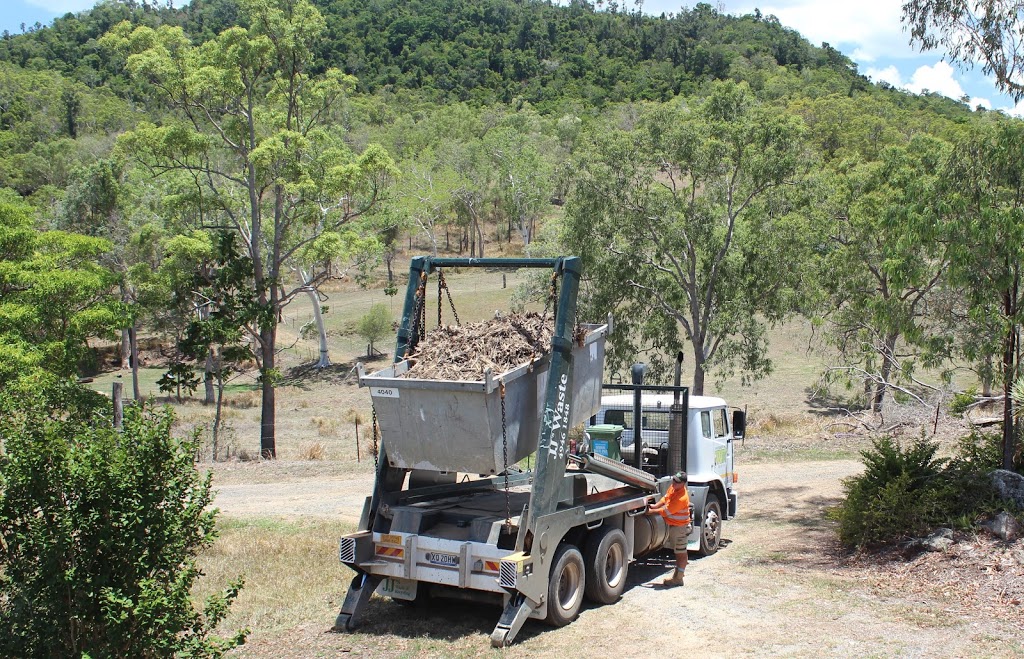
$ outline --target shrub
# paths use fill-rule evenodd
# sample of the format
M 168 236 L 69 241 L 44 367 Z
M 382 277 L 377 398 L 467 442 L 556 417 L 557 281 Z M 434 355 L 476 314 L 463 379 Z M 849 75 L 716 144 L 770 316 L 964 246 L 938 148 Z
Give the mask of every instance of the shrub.
M 937 443 L 920 439 L 904 448 L 889 437 L 876 440 L 871 449 L 862 452 L 865 468 L 863 473 L 844 482 L 846 496 L 843 502 L 829 513 L 838 522 L 840 542 L 849 547 L 867 547 L 889 543 L 910 537 L 920 537 L 938 526 L 969 528 L 979 517 L 1000 511 L 1006 503 L 999 500 L 987 474 L 1001 465 L 1001 436 L 975 432 L 960 440 L 953 460 L 937 459 Z
M 876 545 L 923 533 L 944 517 L 946 492 L 941 479 L 944 461 L 935 457 L 939 446 L 920 438 L 905 449 L 889 436 L 874 440 L 872 449 L 862 451 L 865 468 L 863 473 L 844 482 L 846 498 L 832 513 L 839 522 L 839 538 L 844 545 L 855 547 Z
M 365 316 L 359 319 L 356 329 L 359 335 L 368 341 L 369 345 L 368 355 L 373 355 L 375 344 L 392 333 L 392 318 L 387 306 L 383 304 L 373 304 Z
M 244 631 L 224 640 L 210 634 L 225 615 L 241 584 L 231 583 L 221 594 L 207 600 L 202 612 L 194 608 L 189 591 L 200 573 L 195 557 L 213 543 L 215 510 L 208 510 L 211 500 L 210 475 L 201 476 L 194 467 L 197 439 L 180 440 L 171 436 L 172 413 L 128 409 L 120 433 L 97 411 L 54 409 L 44 397 L 24 397 L 9 393 L 0 398 L 0 437 L 6 452 L 0 458 L 0 625 L 0 656 L 87 656 L 98 657 L 216 656 L 244 641 Z M 75 417 L 89 417 L 84 424 Z

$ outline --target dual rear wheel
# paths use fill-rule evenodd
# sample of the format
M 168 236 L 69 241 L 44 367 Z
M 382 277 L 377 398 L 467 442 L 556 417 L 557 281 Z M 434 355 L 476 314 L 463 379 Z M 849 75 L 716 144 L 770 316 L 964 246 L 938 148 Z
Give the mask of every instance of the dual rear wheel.
M 582 553 L 574 544 L 564 543 L 556 550 L 552 564 L 547 592 L 548 611 L 546 621 L 553 626 L 559 627 L 567 625 L 578 616 L 584 597 L 601 604 L 609 604 L 618 600 L 625 588 L 628 569 L 625 534 L 620 530 L 610 527 L 603 527 L 591 533 L 587 540 Z

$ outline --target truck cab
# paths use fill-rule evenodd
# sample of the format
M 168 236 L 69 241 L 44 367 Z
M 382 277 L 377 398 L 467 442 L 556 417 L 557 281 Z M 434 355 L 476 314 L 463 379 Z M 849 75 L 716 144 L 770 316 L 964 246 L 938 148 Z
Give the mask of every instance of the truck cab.
M 689 543 L 689 549 L 708 555 L 716 552 L 721 542 L 722 522 L 736 516 L 738 500 L 736 488 L 737 474 L 734 468 L 734 441 L 742 437 L 745 420 L 742 412 L 738 412 L 730 419 L 726 400 L 710 396 L 685 396 L 680 414 L 685 414 L 682 469 L 689 475 L 688 486 L 695 514 L 695 527 Z M 662 477 L 675 469 L 668 467 L 669 442 L 674 395 L 644 392 L 641 398 L 640 441 L 642 456 L 642 469 Z M 600 408 L 591 425 L 614 425 L 623 427 L 619 450 L 623 463 L 636 465 L 635 448 L 634 396 L 630 394 L 602 395 Z

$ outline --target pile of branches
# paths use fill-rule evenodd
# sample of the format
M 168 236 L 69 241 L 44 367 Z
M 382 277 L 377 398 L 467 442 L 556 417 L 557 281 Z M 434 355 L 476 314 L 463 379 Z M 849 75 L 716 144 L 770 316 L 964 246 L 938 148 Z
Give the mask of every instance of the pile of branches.
M 419 343 L 409 358 L 412 367 L 401 377 L 423 379 L 450 380 L 480 380 L 488 368 L 496 376 L 548 354 L 553 333 L 552 321 L 535 312 L 521 314 L 512 314 L 486 321 L 458 326 L 443 326 L 429 332 Z

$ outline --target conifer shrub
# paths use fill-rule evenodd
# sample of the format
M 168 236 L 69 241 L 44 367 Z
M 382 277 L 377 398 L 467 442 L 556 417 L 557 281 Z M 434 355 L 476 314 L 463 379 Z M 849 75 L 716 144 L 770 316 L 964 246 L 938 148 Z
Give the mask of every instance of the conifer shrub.
M 829 513 L 837 522 L 840 542 L 850 548 L 876 547 L 910 538 L 925 536 L 938 527 L 969 528 L 981 517 L 1007 507 L 1007 503 L 999 500 L 986 474 L 999 466 L 1000 456 L 998 440 L 975 432 L 960 441 L 953 458 L 938 458 L 939 444 L 920 438 L 904 446 L 890 436 L 874 440 L 872 448 L 861 452 L 865 471 L 844 481 L 844 500 Z

